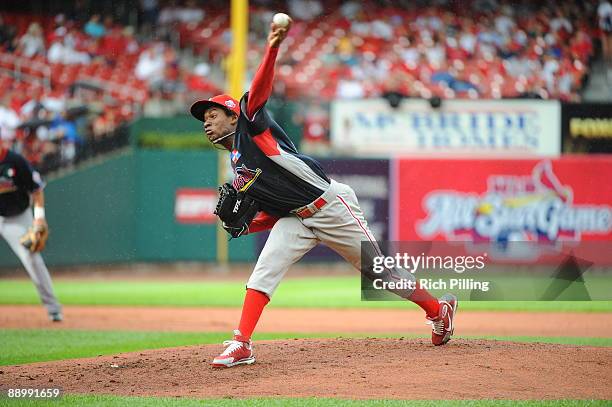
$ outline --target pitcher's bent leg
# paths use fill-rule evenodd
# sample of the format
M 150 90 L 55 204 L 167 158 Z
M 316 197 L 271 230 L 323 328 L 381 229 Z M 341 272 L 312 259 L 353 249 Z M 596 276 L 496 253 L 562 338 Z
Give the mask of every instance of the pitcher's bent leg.
M 383 255 L 368 226 L 354 193 L 350 187 L 343 185 L 343 189 L 334 201 L 330 203 L 314 216 L 304 221 L 306 225 L 312 228 L 319 239 L 342 256 L 370 280 L 379 279 L 386 282 L 394 282 L 402 280 L 409 281 L 415 281 L 414 275 L 403 269 L 386 269 L 381 273 L 373 273 L 374 259 Z M 413 290 L 407 289 L 389 289 L 395 294 L 409 300 Z
M 318 243 L 317 237 L 296 217 L 286 217 L 278 220 L 272 229 L 267 241 L 259 257 L 253 272 L 248 280 L 247 287 L 253 289 L 260 291 L 271 297 L 285 274 L 291 265 L 295 263 L 300 259 Z

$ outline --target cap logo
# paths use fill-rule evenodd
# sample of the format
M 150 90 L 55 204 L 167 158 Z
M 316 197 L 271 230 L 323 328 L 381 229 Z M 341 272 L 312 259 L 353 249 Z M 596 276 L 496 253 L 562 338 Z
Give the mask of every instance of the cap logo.
M 235 108 L 236 106 L 235 102 L 232 100 L 228 100 L 224 102 L 225 105 L 231 109 Z

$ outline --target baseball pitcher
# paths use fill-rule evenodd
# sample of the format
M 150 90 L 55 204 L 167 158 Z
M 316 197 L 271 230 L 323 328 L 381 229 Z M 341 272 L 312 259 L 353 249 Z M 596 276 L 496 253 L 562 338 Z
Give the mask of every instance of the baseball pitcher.
M 193 116 L 204 123 L 204 132 L 209 141 L 228 149 L 235 176 L 233 182 L 220 186 L 220 199 L 215 212 L 231 237 L 272 229 L 248 282 L 240 322 L 232 340 L 223 342 L 226 348 L 211 364 L 215 367 L 227 367 L 255 362 L 251 337 L 261 314 L 288 269 L 321 241 L 334 250 L 369 278 L 374 278 L 370 267 L 361 267 L 361 241 L 365 242 L 364 249 L 366 260 L 381 255 L 379 247 L 371 233 L 352 188 L 329 178 L 316 160 L 299 153 L 285 132 L 267 113 L 264 106 L 272 91 L 275 63 L 279 48 L 291 25 L 290 21 L 284 28 L 272 23 L 265 55 L 248 92 L 238 101 L 227 95 L 220 95 L 194 103 L 190 110 Z M 395 290 L 395 294 L 416 303 L 425 310 L 427 318 L 432 325 L 432 341 L 436 346 L 448 342 L 453 332 L 453 321 L 457 307 L 457 299 L 449 293 L 438 300 L 417 284 L 415 290 Z M 389 281 L 400 278 L 414 281 L 414 276 L 405 270 L 396 269 L 383 272 L 382 278 Z
M 20 155 L 0 146 L 0 234 L 19 258 L 34 283 L 40 298 L 47 310 L 50 319 L 55 322 L 63 321 L 62 310 L 53 290 L 51 277 L 40 253 L 45 247 L 48 236 L 48 227 L 45 218 L 43 188 L 44 184 L 39 173 L 31 168 L 30 164 Z M 33 214 L 30 208 L 32 202 L 34 207 Z

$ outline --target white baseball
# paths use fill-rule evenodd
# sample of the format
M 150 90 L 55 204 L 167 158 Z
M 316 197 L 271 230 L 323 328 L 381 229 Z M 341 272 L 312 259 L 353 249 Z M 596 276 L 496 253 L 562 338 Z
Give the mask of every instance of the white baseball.
M 290 18 L 287 14 L 283 13 L 276 13 L 273 17 L 273 24 L 279 27 L 285 27 L 289 25 Z

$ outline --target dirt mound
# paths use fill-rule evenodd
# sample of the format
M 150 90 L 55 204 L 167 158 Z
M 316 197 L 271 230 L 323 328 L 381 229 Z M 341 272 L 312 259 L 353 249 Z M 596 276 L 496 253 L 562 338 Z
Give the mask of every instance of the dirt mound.
M 585 398 L 612 399 L 612 372 L 609 368 L 612 362 L 612 348 L 581 347 L 533 343 L 529 344 L 479 340 L 454 340 L 444 347 L 434 347 L 426 340 L 378 339 L 338 339 L 267 341 L 256 343 L 257 364 L 227 369 L 213 369 L 208 364 L 222 347 L 211 345 L 154 350 L 103 357 L 0 367 L 0 387 L 61 387 L 68 393 L 156 396 L 229 397 L 240 398 L 258 396 L 425 399 L 536 399 Z

